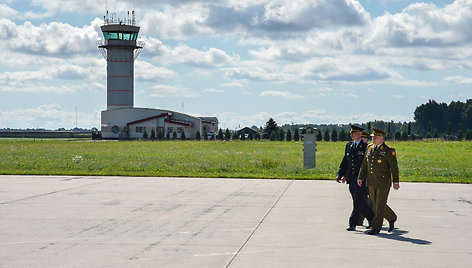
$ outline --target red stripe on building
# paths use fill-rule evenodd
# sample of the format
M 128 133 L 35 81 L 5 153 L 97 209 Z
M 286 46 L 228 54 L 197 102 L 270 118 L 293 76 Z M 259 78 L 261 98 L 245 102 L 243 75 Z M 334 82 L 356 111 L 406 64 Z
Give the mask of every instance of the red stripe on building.
M 191 124 L 186 122 L 171 120 L 167 120 L 166 118 L 165 122 L 176 124 L 187 126 L 190 126 Z
M 166 116 L 170 115 L 168 113 L 165 113 L 155 116 L 150 117 L 139 120 L 138 120 L 131 122 L 127 123 L 128 126 L 131 125 L 147 121 L 160 118 Z

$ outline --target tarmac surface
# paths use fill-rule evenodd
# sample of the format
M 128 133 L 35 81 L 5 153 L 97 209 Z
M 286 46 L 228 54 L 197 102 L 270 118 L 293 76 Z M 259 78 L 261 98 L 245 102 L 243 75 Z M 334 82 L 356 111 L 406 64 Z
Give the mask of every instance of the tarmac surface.
M 347 186 L 331 181 L 308 181 L 241 179 L 100 177 L 27 176 L 0 176 L 0 267 L 349 267 L 472 267 L 472 185 L 450 184 L 402 183 L 399 191 L 390 191 L 389 204 L 398 216 L 394 231 L 388 234 L 386 221 L 380 234 L 376 236 L 364 234 L 365 227 L 360 227 L 354 232 L 345 231 L 352 204 Z

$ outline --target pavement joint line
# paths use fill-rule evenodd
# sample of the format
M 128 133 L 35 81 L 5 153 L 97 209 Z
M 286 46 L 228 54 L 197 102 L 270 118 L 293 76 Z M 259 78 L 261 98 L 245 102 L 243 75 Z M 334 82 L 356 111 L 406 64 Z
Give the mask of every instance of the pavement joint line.
M 70 188 L 63 189 L 45 193 L 26 197 L 15 200 L 5 202 L 1 202 L 0 205 L 6 205 L 18 202 L 36 198 L 45 196 L 58 193 L 64 192 L 81 188 L 101 183 L 103 183 L 106 181 L 97 181 L 99 182 L 89 183 L 91 184 L 82 185 Z
M 227 268 L 231 265 L 234 260 L 245 246 L 255 233 L 266 218 L 277 204 L 282 197 L 294 181 L 295 180 L 291 180 L 284 190 L 279 196 L 272 206 L 267 212 L 265 215 L 252 232 L 248 237 L 246 240 L 238 250 L 233 256 L 229 262 L 226 266 L 226 268 Z

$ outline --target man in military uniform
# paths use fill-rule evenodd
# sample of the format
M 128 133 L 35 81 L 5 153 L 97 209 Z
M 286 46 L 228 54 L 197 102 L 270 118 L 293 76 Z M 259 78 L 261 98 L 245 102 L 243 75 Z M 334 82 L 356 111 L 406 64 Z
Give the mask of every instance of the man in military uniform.
M 368 144 L 370 135 L 368 132 L 364 131 L 362 131 L 362 133 L 361 137 L 363 141 L 367 144 Z
M 365 185 L 358 185 L 356 181 L 358 177 L 360 167 L 362 163 L 367 146 L 367 144 L 361 138 L 362 131 L 363 129 L 357 126 L 352 125 L 350 134 L 353 140 L 347 143 L 345 149 L 345 153 L 336 176 L 336 180 L 339 184 L 342 179 L 343 183 L 347 182 L 353 201 L 353 209 L 349 218 L 349 225 L 346 230 L 351 231 L 355 231 L 361 213 L 371 222 L 373 218 L 373 212 L 367 204 L 365 200 L 365 193 L 366 189 Z
M 369 145 L 370 137 L 370 133 L 366 132 L 367 131 L 362 131 L 361 139 L 367 144 Z M 368 189 L 365 192 L 365 198 L 368 205 L 372 210 L 372 204 L 369 196 Z M 361 212 L 360 217 L 357 226 L 363 226 L 363 222 L 364 222 L 365 217 Z M 372 227 L 370 225 L 366 227 L 368 228 Z
M 380 233 L 384 216 L 389 223 L 389 233 L 393 230 L 395 221 L 397 220 L 397 217 L 393 210 L 387 205 L 388 196 L 393 178 L 393 187 L 396 191 L 400 188 L 399 183 L 399 172 L 397 162 L 395 149 L 389 146 L 384 143 L 384 136 L 386 132 L 377 128 L 372 128 L 374 132 L 370 135 L 373 137 L 373 143 L 367 149 L 365 157 L 361 166 L 358 178 L 358 186 L 368 185 L 370 197 L 372 201 L 375 216 L 372 222 L 372 229 L 366 233 L 373 235 Z

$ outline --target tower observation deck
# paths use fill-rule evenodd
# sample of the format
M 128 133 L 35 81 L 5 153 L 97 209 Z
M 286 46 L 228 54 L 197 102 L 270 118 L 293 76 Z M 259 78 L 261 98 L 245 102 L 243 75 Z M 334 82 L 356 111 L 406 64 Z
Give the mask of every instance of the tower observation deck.
M 128 12 L 128 19 L 122 19 L 113 14 L 109 19 L 108 12 L 104 18 L 104 25 L 100 27 L 103 34 L 104 40 L 97 41 L 97 46 L 107 62 L 107 110 L 122 108 L 132 108 L 134 105 L 134 62 L 144 46 L 144 42 L 137 40 L 140 27 L 136 26 L 135 13 L 133 10 L 131 19 Z

